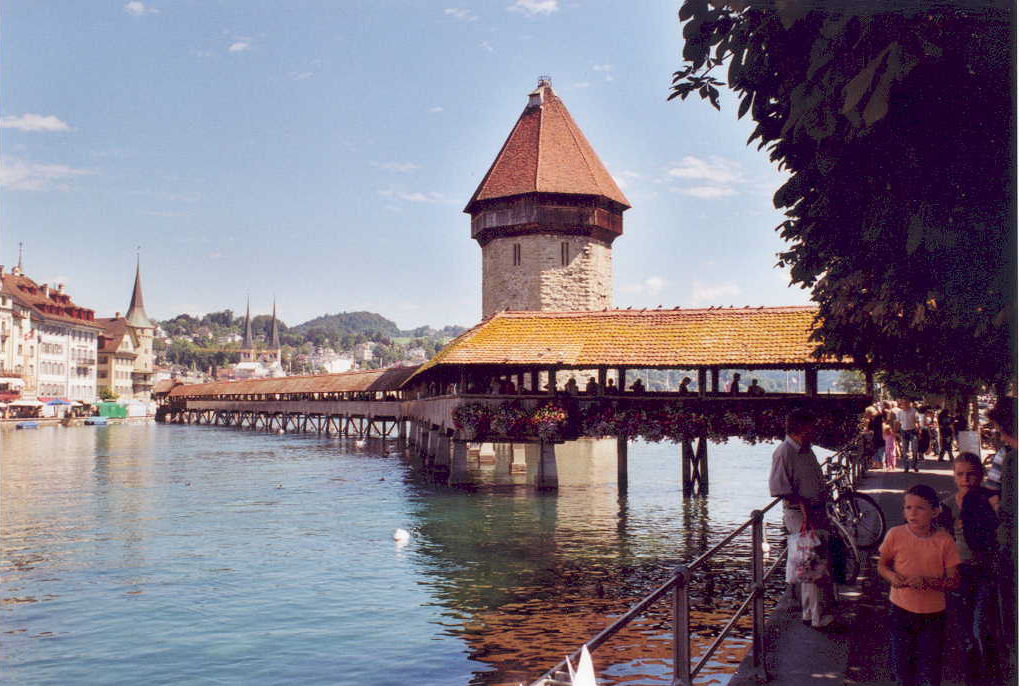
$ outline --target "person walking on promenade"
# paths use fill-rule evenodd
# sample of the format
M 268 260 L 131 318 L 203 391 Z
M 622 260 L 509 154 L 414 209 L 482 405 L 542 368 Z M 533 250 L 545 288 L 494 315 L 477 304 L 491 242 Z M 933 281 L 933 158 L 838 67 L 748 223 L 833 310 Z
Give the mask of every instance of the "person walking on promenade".
M 872 454 L 872 468 L 876 469 L 884 466 L 885 441 L 883 433 L 883 418 L 879 409 L 875 406 L 869 406 L 865 412 L 865 430 L 871 434 Z
M 983 465 L 977 454 L 961 453 L 953 462 L 953 473 L 957 491 L 943 500 L 938 525 L 953 535 L 960 558 L 960 586 L 948 594 L 949 619 L 954 628 L 952 634 L 959 640 L 964 660 L 963 669 L 967 686 L 977 686 L 994 683 L 994 669 L 999 662 L 994 639 L 996 619 L 996 586 L 993 567 L 996 543 L 997 516 L 989 502 L 993 492 L 980 486 L 984 473 Z
M 908 472 L 912 466 L 914 472 L 919 472 L 920 455 L 918 451 L 919 425 L 919 414 L 909 399 L 903 399 L 898 402 L 899 407 L 895 412 L 895 416 L 898 423 L 902 447 L 901 453 L 904 471 Z
M 940 440 L 940 446 L 938 454 L 938 461 L 941 462 L 946 453 L 949 461 L 953 460 L 952 444 L 954 439 L 954 418 L 949 410 L 946 408 L 939 413 L 937 422 Z
M 884 457 L 886 470 L 893 470 L 897 467 L 899 455 L 899 447 L 898 436 L 895 430 L 896 424 L 894 418 L 886 418 L 882 425 L 882 433 L 884 441 Z
M 828 554 L 829 534 L 825 505 L 827 492 L 821 468 L 811 447 L 815 431 L 816 418 L 804 409 L 795 409 L 787 417 L 786 438 L 773 453 L 769 482 L 771 496 L 783 498 L 783 522 L 789 534 L 796 534 L 803 529 L 812 529 L 818 534 L 825 570 L 816 580 L 800 582 L 800 596 L 803 621 L 818 629 L 829 627 L 833 622 L 834 589 L 830 571 L 830 558 Z
M 1016 398 L 1002 395 L 988 414 L 988 419 L 998 428 L 1003 445 L 994 457 L 984 485 L 998 496 L 991 499 L 998 513 L 997 548 L 995 571 L 997 582 L 1001 633 L 1001 645 L 1008 647 L 1004 664 L 1006 683 L 1016 678 L 1016 625 L 1017 621 L 1015 564 L 1016 556 L 1017 496 L 1016 429 Z
M 932 526 L 940 511 L 936 492 L 927 485 L 917 484 L 906 491 L 904 498 L 904 524 L 889 529 L 879 549 L 878 573 L 891 584 L 890 645 L 892 666 L 898 683 L 904 686 L 940 686 L 945 623 L 946 592 L 958 587 L 960 558 L 950 533 Z

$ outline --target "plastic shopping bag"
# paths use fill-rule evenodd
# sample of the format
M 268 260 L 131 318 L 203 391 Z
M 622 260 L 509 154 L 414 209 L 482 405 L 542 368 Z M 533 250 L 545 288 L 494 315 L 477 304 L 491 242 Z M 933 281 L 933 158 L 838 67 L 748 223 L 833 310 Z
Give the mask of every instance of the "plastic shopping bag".
M 815 582 L 824 578 L 828 575 L 824 557 L 819 553 L 822 542 L 821 538 L 814 529 L 802 529 L 798 533 L 790 535 L 789 544 L 790 548 L 789 561 L 787 567 L 787 581 L 794 582 Z

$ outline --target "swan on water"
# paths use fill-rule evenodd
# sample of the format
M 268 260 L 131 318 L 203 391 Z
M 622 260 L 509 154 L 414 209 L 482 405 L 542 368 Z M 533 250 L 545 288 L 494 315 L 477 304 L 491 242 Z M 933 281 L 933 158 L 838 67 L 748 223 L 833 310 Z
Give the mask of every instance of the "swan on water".
M 393 540 L 399 544 L 405 544 L 409 543 L 411 538 L 411 534 L 406 530 L 402 528 L 397 528 L 393 534 Z

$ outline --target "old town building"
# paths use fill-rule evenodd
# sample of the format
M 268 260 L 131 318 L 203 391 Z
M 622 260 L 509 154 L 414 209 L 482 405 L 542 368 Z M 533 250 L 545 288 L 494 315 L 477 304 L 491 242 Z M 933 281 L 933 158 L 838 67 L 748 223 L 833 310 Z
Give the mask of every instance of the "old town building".
M 153 383 L 154 364 L 153 343 L 155 326 L 145 312 L 142 293 L 139 263 L 136 267 L 134 286 L 127 314 L 122 317 L 119 312 L 112 318 L 102 318 L 98 320 L 103 328 L 99 353 L 98 387 L 108 389 L 120 399 L 150 400 Z
M 463 211 L 471 215 L 471 235 L 482 248 L 482 314 L 485 319 L 502 310 L 599 310 L 613 307 L 612 243 L 622 232 L 622 214 L 630 205 L 546 79 L 541 79 L 498 155 Z
M 20 259 L 19 264 L 9 272 L 0 271 L 0 350 L 2 354 L 2 384 L 12 391 L 18 386 L 23 398 L 61 398 L 91 403 L 96 398 L 96 358 L 98 339 L 101 328 L 95 320 L 94 311 L 74 303 L 61 284 L 51 287 L 47 284 L 39 284 L 24 275 Z

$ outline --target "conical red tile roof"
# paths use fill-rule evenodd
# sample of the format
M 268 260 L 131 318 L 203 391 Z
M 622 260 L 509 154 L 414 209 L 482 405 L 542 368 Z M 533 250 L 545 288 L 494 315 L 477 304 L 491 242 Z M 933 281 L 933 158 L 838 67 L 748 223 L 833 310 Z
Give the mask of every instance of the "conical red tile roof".
M 529 95 L 529 101 L 499 153 L 465 209 L 469 213 L 476 202 L 537 192 L 601 196 L 630 208 L 628 201 L 604 166 L 560 99 L 547 81 L 540 81 L 537 89 Z

